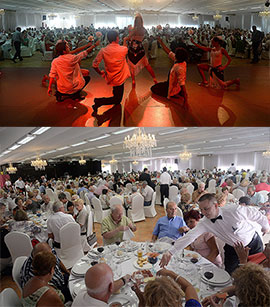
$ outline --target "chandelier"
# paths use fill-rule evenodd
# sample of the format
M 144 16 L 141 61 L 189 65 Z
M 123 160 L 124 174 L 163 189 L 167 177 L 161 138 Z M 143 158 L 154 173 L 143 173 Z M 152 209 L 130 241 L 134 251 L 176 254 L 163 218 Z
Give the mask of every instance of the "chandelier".
M 38 156 L 37 159 L 32 161 L 31 162 L 31 166 L 33 166 L 37 172 L 37 170 L 45 170 L 46 165 L 47 167 L 47 161 L 45 160 L 41 160 Z
M 219 11 L 217 11 L 215 15 L 213 15 L 214 20 L 218 20 L 217 21 L 221 19 L 222 19 L 222 15 L 219 14 Z
M 139 162 L 136 160 L 135 160 L 131 163 L 134 165 L 138 165 Z
M 179 154 L 180 159 L 183 160 L 187 161 L 191 159 L 192 157 L 192 153 L 187 151 L 186 146 L 184 146 L 184 151 Z
M 86 160 L 83 159 L 83 156 L 81 156 L 79 161 L 78 161 L 80 165 L 85 165 L 86 164 Z
M 130 6 L 136 8 L 140 6 L 142 3 L 143 5 L 143 0 L 130 0 L 128 1 L 130 5 Z
M 192 16 L 192 18 L 195 22 L 196 21 L 200 18 L 196 15 L 198 14 L 194 14 L 194 16 Z
M 102 168 L 105 168 L 106 166 L 103 162 L 101 165 Z
M 109 161 L 110 164 L 116 164 L 118 161 L 113 157 L 115 156 L 112 156 L 112 160 Z
M 48 18 L 52 20 L 57 17 L 57 15 L 52 13 L 53 14 L 49 14 L 48 17 Z
M 269 149 L 262 153 L 263 157 L 266 158 L 270 159 L 270 147 L 269 145 Z
M 126 148 L 130 150 L 130 157 L 134 157 L 133 158 L 137 157 L 148 156 L 152 156 L 152 148 L 157 146 L 157 143 L 154 135 L 146 134 L 144 130 L 144 128 L 137 128 L 135 132 L 130 138 L 129 134 L 124 140 L 124 148 Z
M 0 15 L 4 15 L 5 14 L 5 10 L 4 9 L 0 9 Z
M 6 171 L 10 174 L 15 174 L 17 172 L 17 168 L 15 167 L 13 167 L 12 163 L 9 163 L 9 167 L 5 169 L 7 170 Z
M 265 7 L 267 8 L 263 11 L 259 12 L 259 16 L 262 17 L 270 18 L 270 12 L 268 7 Z

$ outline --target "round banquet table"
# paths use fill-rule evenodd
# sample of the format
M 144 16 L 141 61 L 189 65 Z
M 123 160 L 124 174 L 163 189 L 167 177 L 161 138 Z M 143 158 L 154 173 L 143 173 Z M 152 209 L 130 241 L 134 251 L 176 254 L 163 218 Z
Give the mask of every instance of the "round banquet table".
M 46 242 L 48 238 L 47 225 L 47 220 L 50 215 L 50 214 L 46 212 L 42 212 L 39 217 L 37 214 L 28 213 L 29 220 L 33 221 L 35 224 L 41 228 L 41 232 L 36 234 L 35 237 L 39 242 Z
M 72 268 L 69 280 L 69 286 L 70 292 L 73 298 L 74 299 L 79 292 L 85 289 L 84 276 L 86 272 L 91 266 L 91 261 L 99 261 L 101 257 L 104 263 L 104 257 L 107 263 L 112 269 L 114 273 L 114 279 L 116 280 L 125 275 L 130 274 L 142 269 L 148 269 L 155 275 L 157 271 L 161 269 L 159 263 L 163 253 L 171 247 L 170 244 L 163 242 L 156 243 L 156 244 L 144 242 L 124 241 L 119 247 L 114 244 L 105 246 L 101 255 L 96 248 L 92 250 L 78 261 L 76 263 Z M 228 275 L 223 269 L 219 269 L 212 263 L 197 253 L 189 250 L 185 250 L 179 252 L 173 256 L 167 268 L 182 276 L 192 283 L 198 292 L 199 300 L 220 290 L 226 286 L 231 285 L 231 278 L 226 277 L 227 283 L 220 286 L 209 285 L 205 280 L 201 279 L 206 269 L 215 272 L 215 270 Z M 137 249 L 142 249 L 144 259 L 146 256 L 146 252 L 155 251 L 160 253 L 157 263 L 153 266 L 148 263 L 148 267 L 139 268 L 135 263 L 137 263 Z M 132 303 L 125 305 L 134 307 L 138 305 L 138 300 L 136 295 L 131 289 L 131 283 L 128 283 L 122 287 L 119 294 L 113 294 L 108 303 L 119 301 L 120 296 L 130 297 Z M 225 306 L 236 306 L 234 297 L 226 302 Z M 193 264 L 190 260 L 195 254 L 199 262 Z M 120 248 L 123 254 L 120 258 L 117 253 Z

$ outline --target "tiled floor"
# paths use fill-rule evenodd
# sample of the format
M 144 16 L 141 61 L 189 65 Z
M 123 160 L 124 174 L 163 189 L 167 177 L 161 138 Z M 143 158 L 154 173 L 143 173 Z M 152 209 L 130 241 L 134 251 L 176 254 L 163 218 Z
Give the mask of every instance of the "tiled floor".
M 137 230 L 135 233 L 134 241 L 150 241 L 152 237 L 152 232 L 156 223 L 159 218 L 165 214 L 164 211 L 163 207 L 156 205 L 156 209 L 157 213 L 156 217 L 152 218 L 146 218 L 146 220 L 141 222 L 137 222 L 136 224 Z M 20 292 L 18 288 L 13 280 L 11 276 L 1 276 L 0 281 L 0 293 L 3 289 L 8 288 L 13 288 L 20 296 Z M 102 245 L 101 226 L 100 224 L 96 223 L 95 222 L 94 229 L 95 230 L 97 237 L 98 241 L 98 245 Z
M 0 125 L 6 126 L 136 126 L 269 126 L 270 104 L 270 98 L 268 89 L 270 82 L 270 72 L 269 61 L 264 60 L 255 65 L 250 64 L 248 59 L 233 59 L 231 65 L 226 69 L 225 76 L 226 80 L 240 77 L 241 85 L 239 91 L 233 87 L 225 91 L 206 88 L 196 85 L 200 78 L 195 64 L 188 64 L 187 81 L 186 85 L 189 98 L 189 110 L 184 110 L 180 104 L 173 103 L 165 99 L 156 99 L 151 96 L 150 88 L 154 83 L 145 68 L 137 77 L 136 89 L 132 88 L 130 78 L 125 85 L 125 91 L 122 103 L 122 108 L 118 107 L 104 106 L 99 109 L 99 115 L 103 114 L 98 120 L 92 116 L 92 107 L 94 97 L 110 96 L 112 89 L 91 67 L 93 57 L 82 62 L 82 67 L 90 69 L 91 82 L 85 87 L 86 99 L 77 104 L 67 100 L 61 103 L 56 103 L 55 98 L 47 96 L 47 89 L 41 86 L 42 75 L 49 72 L 50 62 L 40 62 L 41 54 L 37 53 L 33 58 L 27 58 L 22 62 L 15 64 L 8 60 L 1 62 L 1 70 L 3 74 L 0 80 Z M 168 71 L 172 64 L 163 51 L 159 50 L 157 59 L 150 61 L 157 76 L 158 81 L 163 81 L 167 79 Z

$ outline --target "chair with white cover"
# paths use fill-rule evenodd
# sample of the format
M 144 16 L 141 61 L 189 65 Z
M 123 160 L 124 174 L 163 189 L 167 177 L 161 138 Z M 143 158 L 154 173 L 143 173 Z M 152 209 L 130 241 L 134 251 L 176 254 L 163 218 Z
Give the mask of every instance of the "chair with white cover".
M 17 285 L 21 292 L 22 294 L 21 281 L 21 277 L 20 272 L 23 265 L 26 259 L 28 259 L 28 257 L 26 256 L 19 256 L 21 257 L 17 257 L 13 265 L 12 271 L 12 275 L 13 279 Z
M 87 238 L 93 234 L 93 230 L 94 216 L 92 211 L 90 211 L 88 217 L 87 232 Z M 97 242 L 95 242 L 92 246 L 90 245 L 91 248 L 94 248 L 97 244 Z
M 131 183 L 127 183 L 125 189 L 126 187 L 126 193 L 131 193 L 132 189 L 132 184 Z
M 241 198 L 239 197 L 245 196 L 244 190 L 243 192 L 241 189 L 234 189 L 232 193 L 235 198 L 239 200 Z
M 70 192 L 66 191 L 64 191 L 64 193 L 69 201 L 73 200 L 71 199 L 71 195 Z
M 0 294 L 0 306 L 9 307 L 21 307 L 23 306 L 16 292 L 11 288 L 5 288 Z
M 92 209 L 91 204 L 89 199 L 86 195 L 85 198 L 85 206 L 88 212 L 91 211 L 92 211 Z
M 133 222 L 137 222 L 145 220 L 144 207 L 144 200 L 143 196 L 139 195 L 135 195 L 137 196 L 133 197 L 131 205 L 131 209 L 128 210 L 128 216 Z
M 167 215 L 166 206 L 169 201 L 169 199 L 168 198 L 164 198 L 163 204 L 165 213 L 165 215 Z
M 264 197 L 264 201 L 265 203 L 268 199 L 268 193 L 270 193 L 269 191 L 264 190 L 257 192 L 262 195 Z
M 46 195 L 48 195 L 50 199 L 51 202 L 54 202 L 58 200 L 58 198 L 56 198 L 56 196 L 52 189 L 48 188 L 46 188 L 45 191 L 46 191 Z
M 208 184 L 207 192 L 210 193 L 214 193 L 215 195 L 216 191 L 216 181 L 215 179 L 211 179 Z
M 15 263 L 16 258 L 21 256 L 25 256 L 29 257 L 33 249 L 30 237 L 26 234 L 22 232 L 17 231 L 13 231 L 9 233 L 4 237 L 4 240 L 8 248 L 11 255 L 13 264 Z
M 61 227 L 59 234 L 60 238 L 60 243 L 61 247 L 57 255 L 58 255 L 61 260 L 67 269 L 68 269 L 72 268 L 75 263 L 84 255 L 81 243 L 81 238 L 80 232 L 81 234 L 81 228 L 79 224 L 75 222 L 70 222 Z
M 161 204 L 161 196 L 160 189 L 160 185 L 158 185 L 155 187 L 156 195 L 156 204 L 159 205 Z
M 118 204 L 121 205 L 123 205 L 123 204 L 122 200 L 118 197 L 117 196 L 113 196 L 110 200 L 109 202 L 111 207 L 111 205 L 116 205 Z
M 181 209 L 177 206 L 177 208 L 176 215 L 182 217 L 183 219 L 183 213 Z
M 169 189 L 169 200 L 174 201 L 175 197 L 178 195 L 179 191 L 179 189 L 175 186 L 170 186 Z
M 86 198 L 85 195 L 85 191 L 83 190 L 82 191 L 81 190 L 79 194 L 80 198 L 85 202 L 83 203 L 86 203 L 85 198 Z
M 103 210 L 102 207 L 101 203 L 99 199 L 95 197 L 93 197 L 92 200 L 92 204 L 94 208 L 94 222 L 101 223 L 102 223 L 103 218 L 107 216 L 111 213 L 111 210 Z
M 41 49 L 43 53 L 42 60 L 45 61 L 52 61 L 53 59 L 53 51 L 46 51 L 45 45 L 45 41 L 41 41 L 40 43 Z
M 236 178 L 236 184 L 239 184 L 241 181 L 242 176 L 241 175 L 237 175 L 235 176 Z
M 151 205 L 149 206 L 144 206 L 144 211 L 145 217 L 154 217 L 158 214 L 157 213 L 155 209 L 156 196 L 156 192 L 154 192 L 152 196 Z
M 190 182 L 186 187 L 189 194 L 192 196 L 194 189 L 194 187 Z

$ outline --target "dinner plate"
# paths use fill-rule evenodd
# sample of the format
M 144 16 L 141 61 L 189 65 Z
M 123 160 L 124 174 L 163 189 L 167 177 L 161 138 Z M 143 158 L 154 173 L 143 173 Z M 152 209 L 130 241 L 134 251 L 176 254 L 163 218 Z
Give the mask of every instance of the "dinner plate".
M 164 242 L 156 242 L 156 244 L 155 242 L 151 248 L 149 245 L 149 248 L 152 252 L 163 253 L 169 250 L 172 246 L 171 244 Z
M 79 276 L 84 276 L 87 271 L 91 266 L 92 265 L 88 263 L 84 261 L 85 262 L 80 262 L 75 264 L 72 269 L 71 272 L 71 273 L 76 275 Z
M 133 263 L 134 267 L 141 270 L 144 269 L 151 269 L 152 268 L 152 264 L 148 263 L 150 262 L 145 263 L 142 267 L 138 265 L 140 264 L 137 263 L 137 261 L 136 259 Z
M 213 278 L 209 279 L 209 280 L 202 275 L 202 280 L 210 284 L 211 285 L 224 285 L 230 282 L 231 281 L 231 277 L 226 271 L 216 267 L 213 267 L 212 271 L 214 275 Z
M 126 252 L 122 251 L 122 254 L 120 255 L 117 254 L 117 250 L 114 255 L 116 258 L 122 258 L 126 256 L 127 255 Z
M 126 251 L 126 252 L 130 252 L 134 251 L 138 249 L 138 244 L 136 242 L 132 241 L 125 241 L 121 243 L 120 247 Z
M 127 295 L 122 294 L 118 294 L 116 295 L 112 295 L 108 301 L 109 307 L 113 307 L 115 306 L 119 307 L 123 305 L 126 307 L 133 307 L 137 306 L 137 304 L 136 300 L 132 297 Z M 122 305 L 115 305 L 113 304 L 119 303 Z
M 198 260 L 199 262 L 202 258 L 202 257 L 199 253 L 192 251 L 188 250 L 184 250 L 184 261 L 185 259 L 190 260 L 193 258 L 199 259 Z
M 77 296 L 78 293 L 82 290 L 86 289 L 85 282 L 86 281 L 82 280 L 78 282 L 74 285 L 73 291 L 73 295 L 74 297 Z

